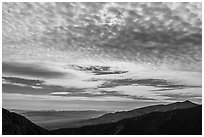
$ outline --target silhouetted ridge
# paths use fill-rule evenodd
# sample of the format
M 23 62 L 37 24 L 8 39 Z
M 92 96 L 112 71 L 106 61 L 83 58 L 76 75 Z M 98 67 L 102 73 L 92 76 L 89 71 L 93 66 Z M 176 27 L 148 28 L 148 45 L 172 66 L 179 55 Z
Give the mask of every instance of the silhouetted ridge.
M 117 122 L 113 123 L 101 124 L 89 126 L 80 127 L 80 128 L 61 129 L 50 131 L 54 134 L 63 134 L 84 135 L 115 135 L 113 134 L 122 135 L 155 135 L 159 134 L 164 135 L 201 135 L 202 133 L 202 107 L 201 105 L 193 107 L 184 109 L 179 109 L 171 111 L 163 112 L 154 112 L 146 114 L 145 115 L 127 119 L 121 120 Z
M 183 102 L 185 103 L 192 104 L 196 104 L 188 100 L 187 100 L 185 101 Z
M 130 118 L 139 116 L 153 112 L 157 112 L 156 111 L 160 112 L 164 112 L 178 109 L 189 108 L 199 105 L 194 103 L 193 103 L 189 101 L 185 101 L 183 102 L 178 102 L 165 105 L 158 105 L 150 106 L 139 108 L 132 110 L 128 111 L 124 111 L 112 113 L 109 113 L 102 116 L 101 117 L 88 120 L 86 120 L 69 124 L 67 124 L 67 128 L 78 127 L 84 126 L 87 125 L 101 124 L 108 123 L 116 122 L 120 120 Z
M 18 114 L 12 112 L 12 113 L 7 110 L 3 108 L 2 109 L 2 134 L 5 135 L 42 135 L 49 134 L 49 131 L 46 130 L 36 125 L 24 117 Z
M 97 119 L 100 123 L 103 119 L 105 122 L 110 121 L 109 123 L 101 123 L 99 124 L 92 122 L 94 124 L 80 127 L 81 128 L 65 128 L 48 131 L 36 125 L 24 117 L 15 113 L 12 113 L 2 107 L 2 135 L 38 135 L 53 134 L 72 135 L 70 134 L 77 135 L 115 135 L 113 134 L 122 135 L 154 135 L 158 134 L 167 135 L 181 135 L 179 134 L 188 135 L 198 135 L 202 134 L 202 106 L 193 103 L 189 101 L 185 101 L 183 102 L 178 102 L 166 105 L 158 105 L 146 107 L 141 108 L 129 111 L 113 113 L 114 114 L 107 114 Z M 119 120 L 122 116 L 123 119 Z M 117 121 L 111 121 L 116 119 Z

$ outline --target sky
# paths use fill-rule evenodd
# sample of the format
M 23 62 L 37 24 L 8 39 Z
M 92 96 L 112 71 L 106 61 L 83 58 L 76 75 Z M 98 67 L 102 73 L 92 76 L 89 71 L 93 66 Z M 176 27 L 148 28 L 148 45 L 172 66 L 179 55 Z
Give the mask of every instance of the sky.
M 202 103 L 202 13 L 202 3 L 129 3 L 98 3 L 94 2 L 90 3 L 8 3 L 3 2 L 2 7 L 2 103 L 4 108 L 35 110 L 102 110 L 115 111 L 128 110 L 143 106 L 164 103 L 170 103 L 179 101 L 190 100 L 197 103 Z

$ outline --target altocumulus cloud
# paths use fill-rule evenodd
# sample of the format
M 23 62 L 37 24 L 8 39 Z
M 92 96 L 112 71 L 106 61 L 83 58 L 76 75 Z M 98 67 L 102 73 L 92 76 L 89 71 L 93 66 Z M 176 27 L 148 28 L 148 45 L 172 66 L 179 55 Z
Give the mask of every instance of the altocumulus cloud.
M 3 3 L 3 45 L 3 58 L 8 59 L 12 59 L 16 57 L 23 58 L 39 58 L 47 60 L 51 58 L 57 60 L 67 60 L 88 58 L 101 59 L 113 59 L 141 61 L 155 63 L 157 62 L 170 64 L 170 68 L 174 64 L 181 63 L 180 67 L 201 70 L 202 26 L 201 11 L 202 7 L 202 3 L 115 3 Z

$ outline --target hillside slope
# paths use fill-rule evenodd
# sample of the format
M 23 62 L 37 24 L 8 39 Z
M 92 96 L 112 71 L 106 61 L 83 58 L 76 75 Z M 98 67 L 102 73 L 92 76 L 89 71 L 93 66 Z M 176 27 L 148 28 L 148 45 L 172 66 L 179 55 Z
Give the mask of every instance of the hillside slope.
M 49 134 L 49 131 L 46 130 L 36 125 L 24 117 L 18 114 L 12 112 L 12 113 L 7 110 L 3 108 L 2 109 L 2 134 L 5 135 L 44 135 Z
M 178 102 L 165 105 L 156 105 L 139 108 L 133 110 L 127 111 L 123 111 L 119 112 L 111 113 L 106 114 L 98 118 L 91 119 L 87 120 L 84 120 L 79 122 L 67 123 L 67 128 L 72 128 L 84 126 L 89 125 L 110 123 L 119 121 L 124 119 L 131 118 L 139 116 L 153 112 L 164 112 L 178 109 L 189 108 L 197 106 L 198 104 L 193 103 L 187 100 L 187 101 L 182 102 Z
M 61 129 L 50 131 L 54 134 L 63 134 L 84 135 L 115 135 L 113 134 L 120 135 L 155 135 L 159 134 L 166 135 L 198 135 L 202 134 L 202 107 L 201 105 L 185 109 L 181 109 L 165 112 L 153 112 L 145 115 L 132 118 L 126 119 L 113 123 L 102 124 L 89 126 L 86 126 L 78 128 Z

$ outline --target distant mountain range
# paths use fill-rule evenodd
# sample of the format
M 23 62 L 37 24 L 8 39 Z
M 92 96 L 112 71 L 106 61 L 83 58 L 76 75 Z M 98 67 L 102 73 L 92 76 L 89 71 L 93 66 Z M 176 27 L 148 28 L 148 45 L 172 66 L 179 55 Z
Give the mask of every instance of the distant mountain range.
M 186 135 L 195 134 L 202 134 L 202 106 L 193 103 L 189 101 L 179 102 L 171 104 L 165 105 L 158 105 L 140 108 L 129 111 L 119 112 L 106 114 L 98 118 L 76 122 L 77 124 L 71 123 L 78 128 L 62 128 L 49 131 L 38 126 L 33 123 L 22 116 L 15 113 L 12 113 L 4 109 L 2 111 L 3 126 L 2 127 L 3 134 L 48 134 L 56 134 L 67 135 L 71 134 L 76 135 L 115 135 L 113 134 L 122 135 L 128 134 L 135 135 L 139 134 L 144 135 L 149 135 L 164 134 L 168 135 L 173 134 L 173 135 L 180 134 Z M 66 127 L 70 127 L 69 123 Z
M 40 126 L 49 130 L 58 128 L 62 128 L 67 127 L 67 124 L 73 122 L 73 123 L 84 120 L 96 118 L 108 113 L 109 112 L 103 111 L 86 110 L 84 111 L 53 111 L 55 110 L 47 111 L 39 111 L 23 110 L 15 109 L 11 109 L 8 111 L 15 112 L 25 117 L 36 124 Z
M 180 109 L 171 111 L 163 112 L 154 112 L 146 114 L 145 115 L 132 118 L 126 119 L 113 123 L 86 126 L 78 128 L 74 128 L 60 129 L 51 131 L 52 134 L 59 134 L 64 135 L 68 134 L 75 135 L 160 135 L 158 134 L 167 135 L 197 135 L 197 134 L 201 135 L 202 133 L 202 106 L 197 106 L 192 108 L 184 109 Z
M 124 111 L 112 113 L 108 113 L 98 118 L 90 119 L 77 122 L 75 122 L 67 123 L 67 127 L 71 128 L 72 127 L 78 127 L 88 125 L 92 125 L 108 123 L 116 122 L 123 119 L 131 118 L 139 116 L 153 112 L 164 112 L 173 110 L 178 109 L 188 108 L 193 107 L 198 105 L 196 104 L 191 102 L 187 100 L 187 101 L 182 102 L 178 102 L 166 105 L 157 105 L 144 107 L 136 109 L 129 111 Z

